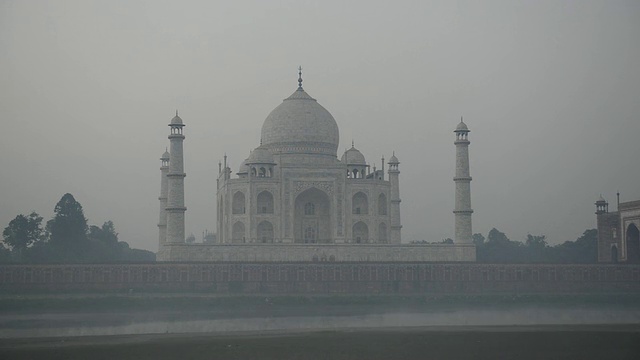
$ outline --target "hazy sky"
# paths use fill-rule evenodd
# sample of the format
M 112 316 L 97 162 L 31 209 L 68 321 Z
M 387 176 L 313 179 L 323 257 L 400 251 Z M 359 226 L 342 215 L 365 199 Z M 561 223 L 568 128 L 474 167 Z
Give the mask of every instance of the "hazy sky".
M 24 1 L 0 1 L 0 225 L 2 229 L 19 213 L 37 211 L 48 220 L 62 194 L 71 192 L 82 205 L 91 225 L 113 220 L 121 238 L 134 246 L 156 251 L 160 177 L 159 158 L 168 144 L 168 124 L 177 107 L 185 123 L 185 150 L 187 229 L 200 239 L 203 229 L 215 230 L 215 187 L 218 162 L 226 151 L 234 174 L 240 162 L 259 144 L 261 126 L 268 113 L 297 88 L 297 65 L 304 66 L 304 89 L 334 115 L 340 129 L 341 144 L 338 156 L 354 141 L 370 163 L 379 167 L 382 154 L 388 159 L 394 149 L 400 161 L 403 241 L 418 239 L 436 241 L 453 236 L 454 176 L 455 152 L 453 131 L 462 114 L 469 127 L 474 232 L 486 233 L 495 226 L 514 240 L 523 240 L 527 233 L 546 235 L 552 244 L 575 239 L 586 229 L 595 227 L 594 202 L 601 192 L 615 210 L 615 192 L 619 189 L 623 201 L 640 199 L 640 1 L 328 1 Z

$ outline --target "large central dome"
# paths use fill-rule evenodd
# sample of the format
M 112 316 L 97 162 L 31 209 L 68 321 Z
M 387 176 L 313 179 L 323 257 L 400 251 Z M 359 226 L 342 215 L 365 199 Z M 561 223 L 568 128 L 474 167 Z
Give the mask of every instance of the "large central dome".
M 263 124 L 261 134 L 262 146 L 267 148 L 276 153 L 307 154 L 319 154 L 336 156 L 339 140 L 339 132 L 337 124 L 332 115 L 314 99 L 305 92 L 301 86 L 292 95 L 287 98 L 268 115 Z

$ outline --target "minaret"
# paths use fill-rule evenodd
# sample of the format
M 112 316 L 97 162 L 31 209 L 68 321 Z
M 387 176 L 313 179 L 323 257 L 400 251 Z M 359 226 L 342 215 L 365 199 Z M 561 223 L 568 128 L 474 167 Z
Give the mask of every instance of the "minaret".
M 169 165 L 170 155 L 168 151 L 164 151 L 166 152 L 160 157 L 161 163 L 161 189 L 159 199 L 160 203 L 159 220 L 158 224 L 159 232 L 159 246 L 165 245 L 167 236 L 166 230 L 167 224 L 167 217 L 166 212 L 168 192 L 168 179 L 167 175 L 169 170 Z
M 472 179 L 470 175 L 469 166 L 469 158 L 468 147 L 470 143 L 468 139 L 468 134 L 470 131 L 462 119 L 454 132 L 456 135 L 456 139 L 454 143 L 456 146 L 456 171 L 454 179 L 455 185 L 455 208 L 453 212 L 455 215 L 455 244 L 472 244 L 472 221 L 471 216 L 473 212 L 471 208 L 470 183 Z
M 390 222 L 391 222 L 390 231 L 390 244 L 401 244 L 401 229 L 402 227 L 400 217 L 400 203 L 401 201 L 399 193 L 399 176 L 400 172 L 398 166 L 400 163 L 394 153 L 388 162 L 389 167 L 388 172 L 390 187 L 390 206 L 391 204 L 390 213 L 391 217 Z
M 169 170 L 167 175 L 168 181 L 168 188 L 167 205 L 166 209 L 167 215 L 166 241 L 170 244 L 181 243 L 185 243 L 185 214 L 186 208 L 184 205 L 184 178 L 185 176 L 183 164 L 183 142 L 185 138 L 182 132 L 184 125 L 176 110 L 176 116 L 171 120 L 170 127 L 170 134 L 168 137 L 170 141 L 170 153 Z

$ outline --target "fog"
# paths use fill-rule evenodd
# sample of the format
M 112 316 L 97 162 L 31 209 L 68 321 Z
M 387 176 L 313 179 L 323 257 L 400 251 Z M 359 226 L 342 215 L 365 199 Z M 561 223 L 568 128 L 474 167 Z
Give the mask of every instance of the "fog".
M 640 323 L 640 310 L 620 309 L 567 308 L 524 307 L 516 309 L 459 310 L 426 312 L 393 312 L 359 315 L 325 316 L 296 316 L 207 319 L 198 320 L 188 319 L 187 313 L 155 313 L 145 314 L 110 313 L 107 320 L 103 314 L 90 314 L 7 315 L 0 317 L 0 338 L 24 338 L 148 334 L 212 333 L 227 334 L 276 332 L 297 333 L 301 331 L 386 329 L 420 327 L 438 328 L 443 331 L 449 330 L 454 331 L 471 327 L 570 325 L 615 325 Z M 209 314 L 199 313 L 200 317 L 207 318 Z
M 122 240 L 134 247 L 156 250 L 160 157 L 168 143 L 168 123 L 178 108 L 186 126 L 185 150 L 187 234 L 215 230 L 215 180 L 218 162 L 226 151 L 233 171 L 259 142 L 261 125 L 267 114 L 296 88 L 297 66 L 302 64 L 305 89 L 333 114 L 340 128 L 341 142 L 338 157 L 354 141 L 372 166 L 395 151 L 400 160 L 403 239 L 437 241 L 453 235 L 454 128 L 462 115 L 471 129 L 470 140 L 474 232 L 486 233 L 495 226 L 514 240 L 522 240 L 527 233 L 545 234 L 551 244 L 576 239 L 585 229 L 595 227 L 594 200 L 602 193 L 615 210 L 615 194 L 619 189 L 623 201 L 640 199 L 639 175 L 640 94 L 640 1 L 397 1 L 232 1 L 4 1 L 0 2 L 0 125 L 4 132 L 0 147 L 0 220 L 2 228 L 19 213 L 36 211 L 48 219 L 63 193 L 71 192 L 83 206 L 91 225 L 113 220 Z

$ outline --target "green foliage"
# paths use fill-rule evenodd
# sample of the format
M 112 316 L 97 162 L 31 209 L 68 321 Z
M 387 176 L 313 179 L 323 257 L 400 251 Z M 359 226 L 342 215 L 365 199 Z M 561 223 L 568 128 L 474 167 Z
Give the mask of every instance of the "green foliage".
M 137 263 L 144 262 L 156 262 L 156 254 L 150 251 L 141 249 L 134 249 L 128 248 L 122 252 L 120 259 L 121 262 L 133 262 Z
M 582 236 L 575 241 L 567 241 L 562 244 L 555 246 L 553 256 L 552 258 L 553 262 L 568 263 L 593 263 L 597 262 L 597 229 L 591 229 L 585 231 Z
M 11 260 L 11 252 L 4 244 L 0 243 L 0 264 L 5 264 L 10 262 Z
M 108 262 L 121 257 L 122 249 L 118 242 L 118 235 L 115 229 L 115 227 L 112 221 L 107 221 L 100 227 L 93 225 L 89 227 L 89 232 L 88 236 L 90 244 L 90 251 L 87 257 L 94 262 Z
M 118 234 L 115 230 L 115 227 L 112 221 L 107 221 L 100 227 L 93 225 L 89 227 L 89 239 L 101 242 L 109 246 L 113 246 L 118 243 Z
M 481 246 L 477 247 L 477 257 L 478 261 L 492 263 L 506 263 L 523 262 L 524 255 L 522 250 L 523 244 L 519 242 L 512 241 L 503 233 L 494 228 L 489 233 L 486 241 Z
M 37 242 L 43 240 L 42 217 L 33 211 L 30 215 L 26 216 L 21 214 L 16 216 L 3 231 L 4 242 L 8 245 L 10 249 L 16 252 L 21 257 L 26 249 L 32 246 Z
M 87 226 L 87 220 L 84 216 L 82 207 L 71 194 L 65 194 L 56 205 L 54 218 L 48 221 L 45 230 L 42 229 L 42 218 L 34 212 L 28 216 L 20 215 L 10 222 L 3 232 L 4 239 L 10 250 L 0 243 L 0 263 L 16 262 L 39 263 L 91 263 L 122 262 L 150 262 L 155 261 L 155 254 L 149 251 L 136 249 L 131 249 L 127 243 L 118 241 L 118 234 L 112 221 L 107 221 L 100 227 L 95 225 Z
M 535 249 L 543 249 L 548 246 L 545 235 L 537 236 L 533 236 L 535 235 L 528 234 L 526 240 L 525 245 L 530 248 Z
M 50 236 L 49 240 L 51 245 L 58 248 L 64 254 L 72 257 L 78 257 L 82 252 L 87 250 L 86 248 L 88 243 L 87 232 L 87 220 L 84 216 L 82 207 L 71 194 L 66 193 L 56 205 L 54 211 L 54 218 L 48 221 L 46 228 Z
M 480 233 L 476 233 L 472 235 L 472 240 L 473 244 L 477 246 L 481 246 L 483 245 L 485 241 L 485 237 Z
M 141 249 L 132 249 L 127 242 L 122 241 L 118 243 L 119 251 L 118 262 L 155 262 L 156 258 L 156 254 L 150 251 Z
M 486 243 L 483 239 L 482 234 L 474 234 L 474 242 L 476 246 L 478 262 L 489 263 L 595 263 L 597 259 L 597 230 L 593 229 L 587 230 L 575 241 L 568 241 L 562 244 L 554 246 L 549 246 L 544 235 L 534 235 L 528 234 L 524 243 L 510 240 L 505 234 L 494 228 L 489 232 Z

